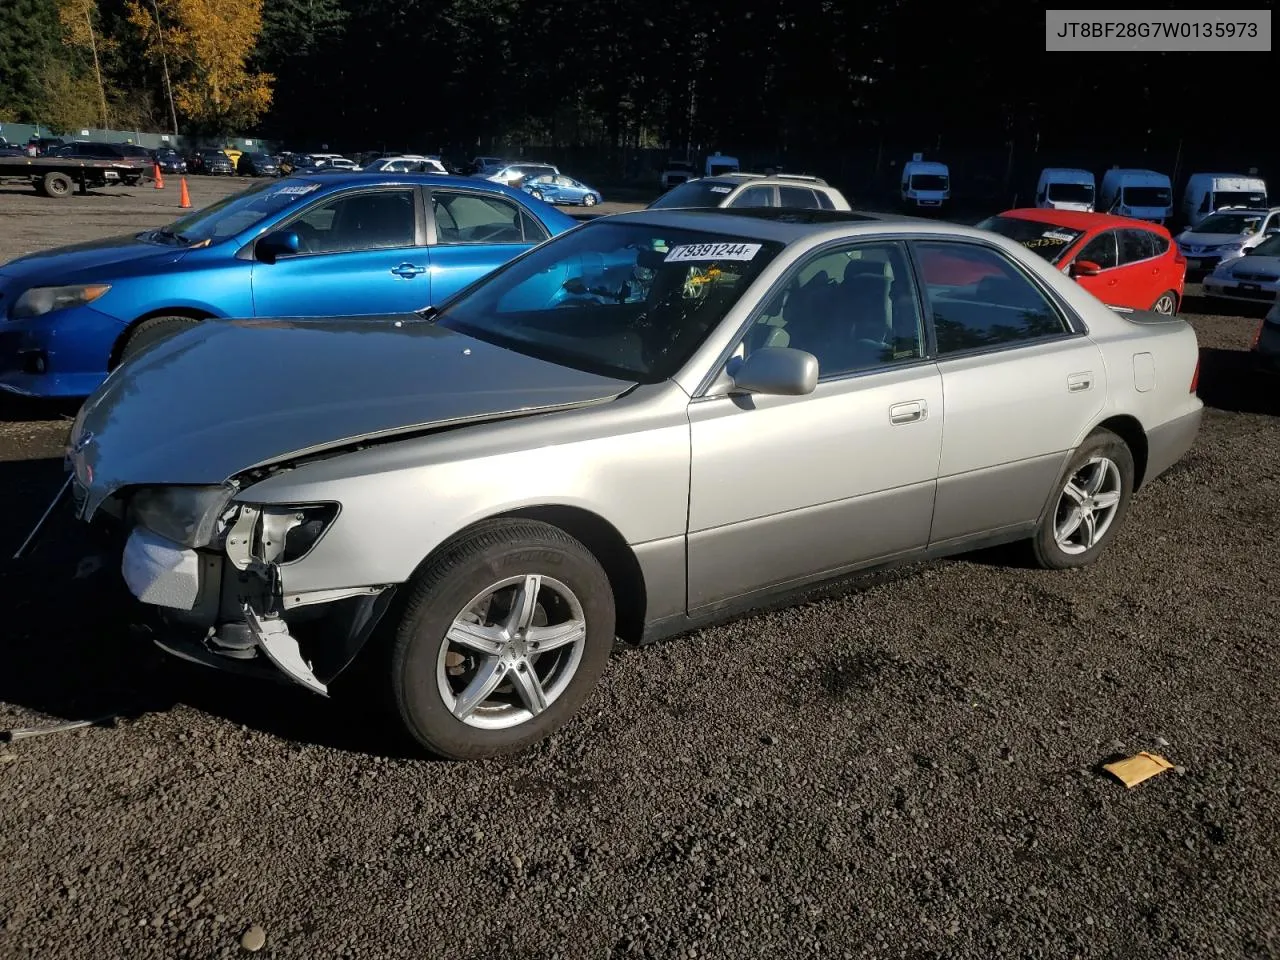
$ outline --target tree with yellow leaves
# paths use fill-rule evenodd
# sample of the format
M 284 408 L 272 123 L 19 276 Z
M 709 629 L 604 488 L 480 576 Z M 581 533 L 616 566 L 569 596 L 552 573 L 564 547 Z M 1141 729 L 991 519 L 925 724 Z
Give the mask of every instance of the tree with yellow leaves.
M 97 0 L 58 0 L 58 16 L 63 32 L 63 45 L 82 51 L 87 49 L 90 53 L 97 85 L 101 112 L 101 124 L 104 129 L 109 126 L 106 90 L 99 57 L 99 49 L 105 51 L 113 46 L 112 42 L 102 37 L 97 25 L 99 14 Z
M 190 121 L 202 127 L 220 132 L 252 125 L 270 107 L 274 77 L 270 74 L 252 71 L 247 64 L 261 32 L 263 0 L 149 0 L 127 0 L 128 20 L 143 33 L 149 57 L 176 65 L 171 94 L 178 110 Z

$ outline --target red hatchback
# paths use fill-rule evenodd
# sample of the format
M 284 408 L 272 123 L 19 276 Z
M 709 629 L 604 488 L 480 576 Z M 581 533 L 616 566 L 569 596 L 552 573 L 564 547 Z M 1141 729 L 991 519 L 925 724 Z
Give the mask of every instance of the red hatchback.
M 1087 290 L 1108 305 L 1173 314 L 1177 312 L 1183 299 L 1187 261 L 1178 251 L 1168 230 L 1154 223 L 1105 214 L 1031 208 L 1009 210 L 978 223 L 979 228 L 989 230 L 1019 242 L 1076 279 Z

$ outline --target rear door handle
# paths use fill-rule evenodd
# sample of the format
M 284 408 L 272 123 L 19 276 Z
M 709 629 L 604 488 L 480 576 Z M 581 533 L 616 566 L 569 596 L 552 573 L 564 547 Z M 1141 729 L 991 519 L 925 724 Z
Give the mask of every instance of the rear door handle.
M 391 274 L 404 278 L 411 278 L 427 272 L 427 268 L 405 262 L 391 269 Z
M 1079 392 L 1089 390 L 1093 382 L 1093 376 L 1092 372 L 1084 372 L 1070 375 L 1067 379 L 1067 383 L 1069 392 Z
M 927 403 L 923 400 L 917 400 L 898 404 L 891 406 L 889 412 L 891 424 L 904 424 L 924 420 L 927 416 Z

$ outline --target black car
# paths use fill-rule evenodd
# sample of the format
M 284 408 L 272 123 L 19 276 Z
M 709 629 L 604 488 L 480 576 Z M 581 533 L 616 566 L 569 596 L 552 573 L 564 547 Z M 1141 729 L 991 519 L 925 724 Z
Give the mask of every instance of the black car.
M 185 174 L 188 170 L 187 162 L 173 147 L 161 147 L 152 152 L 151 156 L 154 163 L 158 164 L 163 173 Z
M 135 186 L 140 182 L 147 171 L 144 165 L 150 161 L 149 153 L 143 148 L 133 144 L 124 144 L 99 141 L 74 141 L 47 151 L 48 156 L 65 157 L 73 159 L 102 160 L 133 163 L 139 167 L 137 173 L 126 174 L 120 178 L 119 182 L 127 186 Z
M 281 172 L 280 167 L 275 158 L 265 153 L 257 152 L 248 152 L 241 154 L 237 166 L 237 173 L 242 176 L 278 176 Z
M 229 157 L 223 152 L 219 150 L 208 149 L 199 151 L 196 156 L 198 164 L 195 171 L 206 175 L 226 175 L 231 176 L 235 174 L 235 167 Z

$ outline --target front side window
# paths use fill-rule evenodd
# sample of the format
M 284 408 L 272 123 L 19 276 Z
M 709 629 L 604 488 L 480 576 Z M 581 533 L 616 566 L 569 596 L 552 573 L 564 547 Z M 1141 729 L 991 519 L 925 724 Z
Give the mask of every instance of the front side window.
M 436 323 L 519 352 L 571 367 L 640 382 L 657 383 L 677 373 L 738 301 L 783 245 L 737 236 L 601 220 L 563 235 L 493 273 L 444 308 Z
M 536 243 L 546 238 L 547 234 L 537 222 L 518 205 L 503 197 L 443 191 L 432 191 L 431 203 L 436 229 L 436 243 L 441 244 L 463 244 Z
M 775 205 L 773 201 L 773 187 L 751 187 L 743 191 L 728 205 L 733 208 L 747 208 L 770 207 Z
M 971 266 L 970 275 L 982 275 L 980 280 L 963 284 L 926 282 L 928 304 L 931 311 L 939 356 L 1019 344 L 1070 333 L 1065 320 L 1040 289 L 1009 259 L 995 250 L 968 244 L 937 241 L 914 244 L 914 249 L 925 277 L 929 278 L 931 262 L 938 259 L 967 262 Z
M 1101 269 L 1106 270 L 1116 267 L 1119 262 L 1117 240 L 1115 231 L 1105 231 L 1089 241 L 1076 257 L 1076 261 L 1087 261 L 1095 264 Z
M 332 199 L 311 208 L 289 224 L 289 229 L 296 231 L 299 237 L 301 253 L 338 253 L 414 246 L 415 240 L 415 217 L 413 192 L 409 190 L 384 190 L 376 192 L 349 194 Z
M 923 324 L 911 270 L 902 242 L 872 242 L 851 245 L 819 254 L 800 266 L 785 292 L 749 329 L 737 354 L 740 358 L 764 347 L 788 347 L 809 352 L 817 358 L 820 378 L 826 379 L 914 360 L 924 356 Z

